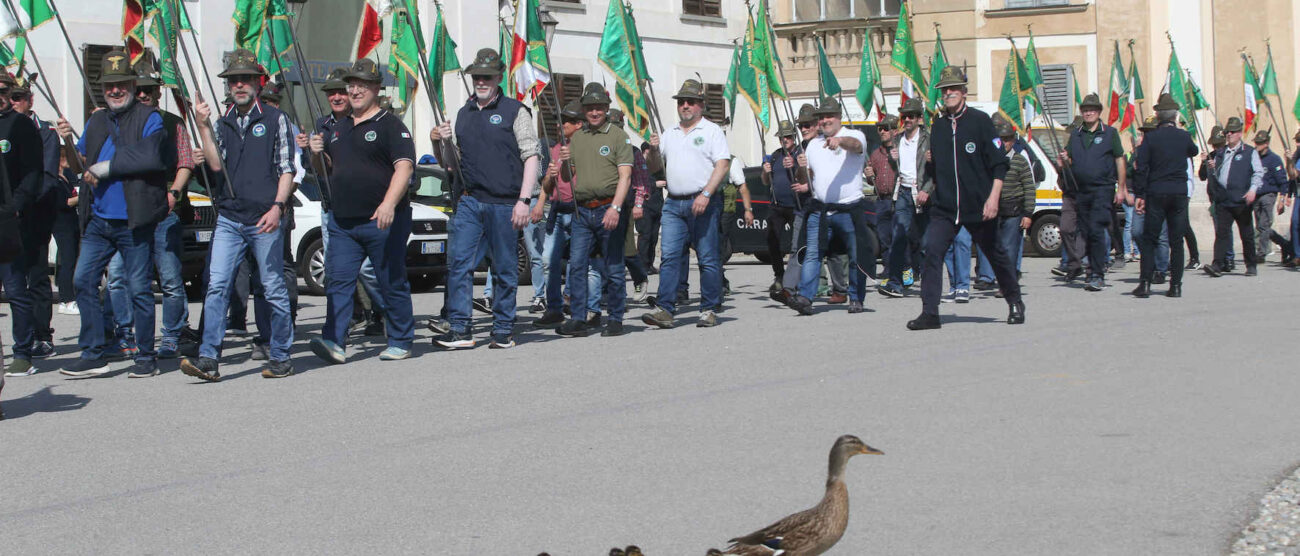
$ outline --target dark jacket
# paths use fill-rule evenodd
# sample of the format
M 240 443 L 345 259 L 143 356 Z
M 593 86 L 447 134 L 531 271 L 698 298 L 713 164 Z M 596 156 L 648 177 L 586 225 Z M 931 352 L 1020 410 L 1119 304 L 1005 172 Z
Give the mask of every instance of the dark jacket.
M 234 190 L 234 197 L 223 187 L 217 189 L 213 199 L 219 213 L 230 220 L 246 225 L 256 224 L 266 212 L 270 210 L 278 194 L 280 177 L 282 173 L 279 138 L 282 112 L 271 106 L 256 101 L 249 110 L 247 128 L 241 131 L 238 121 L 239 113 L 233 106 L 218 122 L 217 129 L 225 160 L 224 169 Z
M 933 177 L 930 173 L 932 166 L 925 161 L 925 154 L 930 148 L 930 132 L 923 126 L 918 126 L 918 136 L 915 174 L 916 178 L 916 191 L 933 195 L 934 187 Z M 900 130 L 893 140 L 896 145 L 900 144 L 900 139 L 904 133 Z M 899 188 L 895 187 L 893 198 L 897 199 Z
M 993 180 L 1003 180 L 1009 166 L 1009 161 L 995 140 L 997 136 L 990 117 L 985 113 L 967 106 L 954 116 L 942 111 L 934 117 L 931 128 L 930 147 L 932 159 L 929 172 L 936 184 L 932 201 L 932 217 L 948 218 L 960 223 L 975 223 L 983 221 L 983 206 L 991 194 Z
M 1200 152 L 1189 133 L 1168 122 L 1163 122 L 1155 129 L 1147 132 L 1142 143 L 1137 149 L 1134 163 L 1133 194 L 1140 199 L 1152 194 L 1182 194 L 1186 195 L 1189 177 L 1187 171 L 1188 158 L 1194 157 Z
M 0 158 L 3 158 L 4 166 L 0 178 L 6 180 L 0 191 L 0 211 L 7 215 L 18 215 L 28 210 L 41 196 L 44 182 L 43 157 L 43 145 L 38 129 L 29 117 L 11 110 L 0 114 Z
M 523 168 L 518 141 L 513 130 L 514 123 L 524 105 L 516 100 L 497 94 L 495 99 L 485 107 L 479 108 L 476 97 L 471 97 L 459 112 L 455 125 L 455 135 L 459 142 L 461 174 L 464 179 L 466 191 L 480 201 L 498 204 L 514 204 L 521 195 Z
M 1118 177 L 1113 145 L 1119 141 L 1118 135 L 1113 129 L 1098 122 L 1098 128 L 1091 139 L 1085 139 L 1083 127 L 1073 130 L 1068 138 L 1066 147 L 1072 162 L 1068 168 L 1072 174 L 1076 183 L 1082 188 L 1093 187 L 1115 187 Z
M 1215 169 L 1210 171 L 1217 175 L 1231 156 L 1232 161 L 1228 171 L 1228 178 L 1226 184 L 1216 180 L 1213 196 L 1217 204 L 1227 207 L 1240 207 L 1246 205 L 1245 196 L 1250 190 L 1255 180 L 1255 162 L 1259 160 L 1258 154 L 1250 145 L 1241 144 L 1238 149 L 1231 151 L 1227 148 L 1221 149 L 1215 156 Z M 1259 188 L 1255 193 L 1259 195 Z
M 1259 156 L 1264 169 L 1263 183 L 1256 194 L 1260 196 L 1273 193 L 1283 194 L 1289 191 L 1287 172 L 1282 157 L 1269 149 L 1265 154 Z
M 175 143 L 165 131 L 142 138 L 143 129 L 147 121 L 157 110 L 132 99 L 129 105 L 120 111 L 101 110 L 91 115 L 84 132 L 85 156 L 88 165 L 94 164 L 108 137 L 113 136 L 115 152 L 110 164 L 110 175 L 102 179 L 122 181 L 128 214 L 128 229 L 159 223 L 168 214 L 167 189 L 170 180 L 169 169 L 175 168 Z M 94 195 L 83 195 L 78 208 L 82 229 L 89 222 Z

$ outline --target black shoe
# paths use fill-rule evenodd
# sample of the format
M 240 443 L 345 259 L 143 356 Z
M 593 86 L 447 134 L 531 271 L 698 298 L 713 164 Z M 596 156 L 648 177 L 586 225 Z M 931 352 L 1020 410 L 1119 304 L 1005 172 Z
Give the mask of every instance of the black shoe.
M 1219 277 L 1223 275 L 1223 270 L 1216 264 L 1202 266 L 1202 270 L 1208 275 L 1212 277 Z
M 981 280 L 977 280 L 973 285 L 973 289 L 980 291 L 987 291 L 996 289 L 997 287 L 995 283 Z
M 1009 305 L 1009 314 L 1007 320 L 1007 324 L 1013 325 L 1025 323 L 1025 307 L 1023 303 L 1019 301 Z
M 181 361 L 180 368 L 183 373 L 209 382 L 217 382 L 221 380 L 218 370 L 219 365 L 217 360 L 205 357 L 200 357 L 196 360 L 186 358 Z
M 546 310 L 546 306 L 544 300 L 540 298 L 535 298 L 530 305 L 529 312 L 535 314 L 540 313 L 544 313 Z
M 294 371 L 291 362 L 287 361 L 269 361 L 266 367 L 261 373 L 262 378 L 283 378 L 292 375 Z
M 1051 269 L 1051 274 L 1058 276 L 1066 276 L 1068 272 L 1064 266 L 1058 266 Z
M 501 333 L 492 333 L 489 349 L 508 349 L 513 348 L 516 344 L 511 334 Z
M 451 327 L 449 322 L 444 319 L 435 317 L 430 319 L 426 322 L 426 327 L 432 332 L 437 335 L 443 335 L 451 332 Z
M 1166 297 L 1173 298 L 1178 298 L 1182 297 L 1182 291 L 1181 284 L 1171 284 L 1166 294 Z
M 1084 288 L 1086 291 L 1097 292 L 1104 290 L 1105 284 L 1104 279 L 1099 277 L 1094 277 L 1093 279 L 1089 280 L 1086 284 Z
M 267 345 L 254 342 L 251 349 L 250 358 L 251 360 L 260 361 L 264 361 L 269 359 L 269 354 Z
M 492 313 L 492 302 L 491 298 L 485 297 L 478 298 L 473 301 L 473 308 L 480 312 L 489 314 Z
M 1135 297 L 1140 298 L 1148 298 L 1151 292 L 1150 287 L 1150 282 L 1144 280 L 1139 282 L 1139 286 L 1130 293 Z
M 848 311 L 851 314 L 856 314 L 865 312 L 869 311 L 866 309 L 861 301 L 850 301 Z
M 564 322 L 565 318 L 562 312 L 558 311 L 547 311 L 539 318 L 533 321 L 533 326 L 542 329 L 553 329 L 558 327 Z
M 1161 272 L 1154 272 L 1151 281 L 1151 285 L 1158 285 L 1166 283 L 1167 277 L 1165 273 Z
M 386 336 L 384 321 L 382 320 L 375 321 L 371 321 L 367 323 L 363 331 L 363 335 L 373 337 L 382 336 Z
M 194 358 L 199 357 L 200 343 L 196 342 L 187 342 L 180 345 L 179 353 L 181 356 Z
M 689 294 L 685 291 L 679 291 L 677 296 L 676 304 L 680 310 L 680 307 L 689 303 L 690 299 Z
M 1073 281 L 1079 277 L 1083 274 L 1083 268 L 1076 268 L 1076 269 L 1065 271 L 1064 278 L 1065 282 L 1069 283 Z
M 1257 269 L 1256 265 L 1248 265 L 1244 274 L 1246 276 L 1257 276 Z
M 201 343 L 202 339 L 197 330 L 186 325 L 181 331 L 179 338 L 181 342 Z
M 588 313 L 588 317 L 585 322 L 586 326 L 591 329 L 600 329 L 602 320 L 600 312 L 591 312 L 593 313 Z
M 797 296 L 789 305 L 801 315 L 805 316 L 809 316 L 814 313 L 811 300 L 802 296 Z
M 601 333 L 601 337 L 614 337 L 624 335 L 625 331 L 622 321 L 611 321 L 606 324 L 605 328 Z
M 577 337 L 583 337 L 587 336 L 589 332 L 586 322 L 571 319 L 566 321 L 557 329 L 557 333 L 562 336 Z
M 886 285 L 877 286 L 877 292 L 884 296 L 894 298 L 901 298 L 905 296 L 903 289 L 900 287 L 895 285 L 891 282 L 890 284 Z
M 461 349 L 474 347 L 475 342 L 472 336 L 467 333 L 458 333 L 454 331 L 450 331 L 433 339 L 433 344 L 446 349 Z
M 792 295 L 790 291 L 785 289 L 781 289 L 770 296 L 771 299 L 789 307 L 792 300 Z
M 1184 270 L 1196 270 L 1201 269 L 1202 265 L 1199 260 L 1193 259 L 1187 263 Z
M 923 313 L 921 315 L 907 323 L 907 328 L 910 330 L 928 330 L 941 328 L 941 323 L 938 315 L 931 315 Z
M 60 374 L 76 378 L 81 378 L 98 376 L 106 373 L 111 369 L 106 359 L 94 359 L 78 358 L 60 370 Z
M 141 360 L 136 362 L 128 369 L 127 378 L 147 378 L 156 376 L 160 373 L 154 360 Z

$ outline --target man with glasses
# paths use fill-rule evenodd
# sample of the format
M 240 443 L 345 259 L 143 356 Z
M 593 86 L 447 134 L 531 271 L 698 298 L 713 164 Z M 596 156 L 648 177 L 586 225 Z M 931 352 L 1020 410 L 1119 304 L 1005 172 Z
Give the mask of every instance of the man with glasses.
M 1163 93 L 1155 105 L 1157 123 L 1155 129 L 1147 131 L 1135 154 L 1135 211 L 1144 215 L 1140 247 L 1142 253 L 1139 285 L 1131 294 L 1138 298 L 1149 298 L 1151 281 L 1155 271 L 1156 247 L 1163 229 L 1167 229 L 1168 242 L 1171 249 L 1169 287 L 1166 296 L 1172 298 L 1181 297 L 1182 278 L 1184 273 L 1184 233 L 1189 226 L 1188 207 L 1192 186 L 1192 159 L 1200 152 L 1189 132 L 1178 127 L 1176 123 L 1180 108 L 1169 93 Z M 1249 161 L 1237 165 L 1239 171 L 1246 168 L 1246 183 L 1250 182 Z M 1242 208 L 1249 228 L 1249 212 L 1243 203 Z M 1222 254 L 1216 237 L 1216 257 Z M 1236 124 L 1238 142 L 1240 138 L 1240 120 Z M 1253 261 L 1253 253 L 1247 251 L 1248 261 Z M 1233 122 L 1229 120 L 1228 129 L 1232 128 Z
M 529 111 L 523 104 L 502 95 L 501 82 L 505 66 L 496 50 L 486 48 L 478 51 L 475 60 L 466 71 L 473 79 L 474 94 L 459 111 L 455 120 L 455 137 L 459 141 L 460 175 L 456 177 L 464 186 L 451 223 L 447 285 L 447 299 L 451 331 L 434 338 L 434 344 L 449 349 L 471 348 L 475 345 L 471 330 L 472 278 L 485 243 L 487 256 L 494 262 L 489 279 L 493 281 L 493 324 L 490 349 L 514 348 L 513 331 L 516 315 L 516 292 L 518 284 L 517 235 L 529 222 L 531 195 L 538 177 L 540 147 Z M 445 122 L 431 131 L 430 137 L 435 143 L 452 137 L 452 122 Z
M 0 216 L 5 221 L 4 232 L 20 236 L 5 238 L 20 243 L 17 257 L 0 264 L 0 278 L 9 301 L 13 326 L 13 361 L 5 370 L 6 376 L 25 376 L 35 372 L 30 360 L 41 355 L 34 350 L 38 331 L 31 292 L 33 268 L 47 271 L 46 256 L 39 255 L 33 232 L 42 225 L 36 220 L 52 221 L 52 216 L 45 215 L 36 209 L 46 184 L 42 138 L 33 120 L 14 109 L 11 99 L 18 86 L 14 79 L 5 71 L 0 70 L 0 160 L 3 167 Z
M 91 114 L 77 148 L 92 195 L 83 195 L 79 207 L 84 232 L 74 279 L 81 319 L 80 344 L 82 355 L 60 372 L 71 377 L 101 376 L 110 369 L 104 357 L 106 338 L 100 295 L 100 281 L 112 257 L 119 252 L 124 258 L 127 287 L 132 299 L 132 317 L 138 349 L 128 377 L 150 377 L 158 374 L 154 344 L 155 309 L 151 281 L 155 228 L 169 214 L 168 181 L 174 177 L 175 147 L 158 111 L 136 100 L 136 76 L 126 52 L 116 47 L 103 58 L 101 78 L 107 109 Z M 66 120 L 60 119 L 56 127 L 65 141 L 72 141 L 72 129 Z
M 928 197 L 926 189 L 934 184 L 927 170 L 925 155 L 929 150 L 930 139 L 929 132 L 920 124 L 924 111 L 920 98 L 912 98 L 902 106 L 899 117 L 903 128 L 893 139 L 893 151 L 898 152 L 894 162 L 898 166 L 897 185 L 893 192 L 895 210 L 892 221 L 892 241 L 887 262 L 887 281 L 880 290 L 882 294 L 891 297 L 901 297 L 903 293 L 903 274 L 905 268 L 920 266 L 920 243 L 914 240 L 913 228 L 919 224 L 918 219 L 920 208 Z
M 907 324 L 909 330 L 940 329 L 939 308 L 943 259 L 959 230 L 968 229 L 974 243 L 990 255 L 997 280 L 1001 284 L 1009 307 L 1008 324 L 1022 324 L 1025 320 L 1025 309 L 1014 267 L 1004 252 L 996 247 L 997 216 L 1003 179 L 1010 162 L 995 142 L 996 134 L 990 117 L 981 111 L 970 109 L 966 103 L 967 89 L 966 77 L 959 68 L 950 66 L 942 71 L 936 87 L 941 92 L 944 108 L 934 119 L 931 128 L 931 153 L 935 190 L 931 198 L 931 218 L 926 232 L 922 288 L 922 314 Z M 968 257 L 963 263 L 969 267 Z
M 807 170 L 797 164 L 797 156 L 805 151 L 808 144 L 818 133 L 817 118 L 814 104 L 804 104 L 800 109 L 796 121 L 799 135 L 791 144 L 788 151 L 792 156 L 792 174 L 790 187 L 795 207 L 790 225 L 792 231 L 789 258 L 784 261 L 779 277 L 781 281 L 780 288 L 769 296 L 774 300 L 790 306 L 797 296 L 797 291 L 801 275 L 801 266 L 804 242 L 803 241 L 804 225 L 811 196 Z M 779 262 L 780 257 L 776 255 Z
M 1084 289 L 1095 292 L 1100 291 L 1105 287 L 1104 278 L 1110 245 L 1106 237 L 1114 213 L 1113 206 L 1123 203 L 1127 196 L 1126 171 L 1123 147 L 1117 131 L 1099 121 L 1102 108 L 1098 95 L 1093 93 L 1086 96 L 1080 106 L 1083 125 L 1071 132 L 1065 150 L 1057 154 L 1061 167 L 1073 175 L 1073 182 L 1077 187 L 1075 202 L 1080 232 L 1085 236 L 1089 261 L 1088 279 Z
M 540 223 L 545 218 L 544 228 L 546 233 L 542 256 L 547 277 L 545 281 L 545 313 L 533 323 L 535 327 L 545 329 L 559 328 L 564 322 L 563 295 L 565 288 L 571 289 L 572 282 L 564 280 L 567 268 L 563 263 L 568 256 L 574 215 L 576 208 L 573 199 L 573 181 L 574 175 L 568 142 L 583 126 L 583 109 L 581 103 L 575 100 L 565 105 L 560 113 L 562 140 L 551 146 L 550 162 L 542 181 L 542 190 L 531 214 L 532 220 Z M 595 314 L 598 320 L 600 308 L 598 295 L 589 295 L 585 313 Z M 590 272 L 583 279 L 587 281 L 589 291 L 600 291 L 599 272 Z M 550 211 L 544 214 L 542 209 L 549 202 Z
M 780 238 L 787 225 L 791 228 L 795 237 L 799 237 L 802 224 L 802 208 L 807 202 L 807 195 L 795 191 L 795 185 L 804 174 L 796 165 L 796 158 L 803 149 L 797 146 L 798 134 L 794 125 L 787 121 L 781 121 L 777 133 L 781 145 L 767 157 L 763 164 L 762 180 L 771 190 L 771 203 L 768 210 L 766 243 L 775 279 L 769 289 L 769 295 L 782 291 L 785 267 Z M 792 243 L 791 250 L 796 251 L 796 245 Z
M 685 80 L 676 96 L 679 123 L 661 136 L 652 134 L 647 158 L 653 166 L 663 165 L 666 173 L 668 196 L 663 209 L 662 224 L 662 257 L 656 310 L 643 316 L 643 323 L 661 328 L 672 328 L 677 307 L 677 293 L 683 280 L 683 258 L 688 256 L 688 247 L 695 248 L 700 275 L 701 301 L 697 327 L 711 327 L 717 324 L 715 312 L 721 308 L 722 276 L 718 247 L 720 239 L 721 195 L 716 195 L 729 172 L 731 156 L 724 132 L 719 126 L 704 118 L 704 86 L 696 80 Z
M 270 331 L 270 359 L 262 373 L 263 378 L 283 378 L 293 373 L 289 350 L 293 337 L 288 291 L 283 272 L 283 236 L 279 228 L 285 225 L 285 208 L 292 191 L 294 174 L 292 129 L 284 113 L 257 100 L 267 74 L 249 50 L 237 49 L 219 77 L 224 79 L 235 104 L 218 120 L 215 131 L 209 120 L 210 110 L 206 103 L 196 103 L 195 110 L 207 164 L 214 173 L 225 173 L 225 179 L 212 184 L 214 204 L 219 213 L 210 248 L 209 281 L 204 304 L 203 338 L 197 359 L 184 358 L 180 369 L 187 375 L 211 382 L 220 381 L 219 362 L 227 321 L 227 310 L 237 272 L 249 248 L 259 269 L 265 300 L 271 306 Z
M 1232 225 L 1236 223 L 1242 242 L 1242 253 L 1247 276 L 1257 275 L 1256 266 L 1253 215 L 1251 207 L 1263 182 L 1264 168 L 1257 151 L 1247 147 L 1242 140 L 1244 124 L 1238 117 L 1230 117 L 1224 127 L 1226 145 L 1217 155 L 1210 159 L 1210 171 L 1214 173 L 1215 179 L 1211 184 L 1215 206 L 1215 257 L 1213 263 L 1201 269 L 1208 275 L 1218 277 L 1226 272 L 1226 256 L 1232 240 Z M 1170 245 L 1175 245 L 1172 228 L 1170 234 Z M 1172 271 L 1177 263 L 1171 263 Z

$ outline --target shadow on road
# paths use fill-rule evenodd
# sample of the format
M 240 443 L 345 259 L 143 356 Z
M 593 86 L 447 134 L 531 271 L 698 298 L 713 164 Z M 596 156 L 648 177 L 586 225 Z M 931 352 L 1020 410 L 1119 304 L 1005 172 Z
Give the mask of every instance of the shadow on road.
M 84 408 L 92 399 L 72 394 L 57 394 L 52 392 L 53 386 L 48 386 L 24 397 L 1 401 L 3 407 L 4 419 L 9 420 L 20 418 L 37 413 L 69 411 Z

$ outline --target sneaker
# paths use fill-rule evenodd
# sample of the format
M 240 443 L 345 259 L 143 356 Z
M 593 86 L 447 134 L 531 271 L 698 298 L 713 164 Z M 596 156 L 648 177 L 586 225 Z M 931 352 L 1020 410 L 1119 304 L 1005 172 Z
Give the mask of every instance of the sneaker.
M 653 312 L 642 315 L 642 320 L 645 324 L 663 329 L 670 329 L 674 327 L 674 316 L 660 307 Z
M 533 326 L 542 329 L 553 329 L 558 327 L 564 322 L 565 318 L 562 312 L 558 311 L 548 311 L 543 314 L 543 316 L 533 321 Z
M 219 365 L 217 360 L 206 357 L 200 357 L 196 359 L 185 358 L 181 360 L 180 370 L 186 375 L 210 382 L 219 382 L 221 379 L 218 369 Z
M 227 328 L 227 335 L 239 337 L 245 337 L 249 335 L 247 328 Z
M 716 315 L 712 310 L 701 311 L 696 327 L 702 328 L 713 327 L 717 325 Z
M 55 351 L 51 341 L 36 341 L 31 350 L 30 357 L 34 359 L 41 359 L 46 358 L 54 354 Z
M 814 313 L 811 300 L 802 296 L 797 296 L 792 302 L 790 306 L 801 315 L 805 316 L 809 316 Z
M 957 303 L 968 303 L 970 300 L 970 295 L 969 290 L 963 289 L 957 289 L 954 293 L 954 301 Z
M 199 342 L 186 342 L 181 345 L 179 352 L 181 356 L 193 358 L 198 357 L 201 345 Z
M 1192 270 L 1192 271 L 1200 269 L 1202 267 L 1202 263 L 1197 260 L 1192 260 L 1186 264 L 1185 270 Z
M 644 302 L 648 295 L 648 286 L 647 282 L 639 282 L 634 284 L 634 290 L 633 301 L 639 303 Z
M 866 310 L 862 302 L 860 301 L 850 301 L 848 311 L 851 314 L 856 314 L 865 312 Z
M 202 339 L 201 334 L 195 329 L 186 325 L 181 331 L 179 338 L 181 342 L 201 343 Z
M 4 376 L 11 377 L 19 377 L 32 375 L 37 371 L 29 360 L 15 357 L 13 361 L 5 368 Z
M 955 301 L 955 290 L 950 292 L 946 295 L 941 298 L 941 303 L 951 303 Z
M 529 312 L 534 314 L 539 313 L 544 313 L 546 310 L 546 306 L 544 298 L 538 297 L 533 299 L 531 304 L 529 308 Z
M 160 373 L 155 361 L 151 360 L 138 360 L 128 369 L 127 378 L 147 378 L 156 376 Z
M 585 325 L 589 328 L 595 329 L 600 328 L 601 324 L 601 312 L 589 312 L 588 317 L 585 322 Z
M 589 331 L 587 323 L 583 321 L 569 319 L 557 329 L 557 333 L 562 336 L 575 337 L 583 337 L 587 336 Z
M 1094 292 L 1098 292 L 1103 290 L 1105 286 L 1104 278 L 1100 277 L 1095 277 L 1086 283 L 1084 287 L 1086 291 Z
M 69 364 L 64 368 L 60 370 L 60 373 L 66 376 L 79 378 L 97 376 L 107 373 L 110 368 L 108 362 L 102 359 L 94 359 L 78 358 L 77 360 Z
M 902 278 L 902 282 L 903 287 L 911 287 L 914 283 L 914 275 L 912 269 L 909 268 L 904 270 Z
M 1256 265 L 1247 265 L 1244 274 L 1246 276 L 1257 276 L 1257 269 Z
M 1132 253 L 1130 253 L 1125 257 L 1125 261 L 1129 263 L 1136 262 L 1139 260 L 1136 254 Z
M 776 278 L 770 286 L 768 292 L 769 296 L 775 294 L 783 288 L 783 283 L 780 278 Z
M 626 334 L 622 321 L 611 321 L 606 324 L 604 329 L 601 333 L 601 337 L 614 337 Z
M 291 362 L 287 360 L 285 361 L 269 361 L 264 369 L 261 373 L 261 377 L 270 379 L 287 377 L 293 374 L 294 370 Z
M 411 355 L 411 350 L 406 349 L 394 346 L 388 346 L 379 356 L 380 361 L 392 361 L 408 359 Z
M 315 337 L 310 340 L 309 345 L 312 352 L 321 359 L 332 364 L 340 364 L 345 362 L 346 358 L 344 348 L 333 342 L 320 337 Z
M 114 355 L 120 359 L 133 359 L 138 352 L 138 349 L 133 338 L 123 337 L 119 337 L 116 344 Z
M 73 315 L 80 315 L 79 306 L 74 302 L 67 302 L 60 304 L 58 314 Z
M 426 327 L 432 332 L 437 335 L 443 335 L 451 332 L 451 328 L 450 324 L 447 320 L 435 317 L 430 319 L 426 323 Z
M 478 311 L 484 313 L 492 314 L 492 299 L 487 297 L 483 297 L 473 300 L 473 308 Z
M 491 340 L 489 344 L 489 349 L 509 349 L 515 347 L 516 345 L 512 335 L 508 333 L 502 333 L 494 332 L 491 336 Z
M 433 339 L 433 344 L 448 349 L 458 349 L 471 348 L 475 346 L 475 342 L 472 336 L 467 333 L 460 333 L 453 331 L 449 331 Z
M 983 280 L 977 280 L 973 285 L 973 289 L 980 291 L 987 291 L 997 289 L 996 283 Z
M 1152 277 L 1151 282 L 1153 284 L 1163 284 L 1167 282 L 1167 277 L 1165 273 L 1161 272 L 1155 272 Z
M 179 351 L 179 344 L 177 339 L 173 338 L 163 338 L 160 341 L 157 357 L 161 359 L 172 359 L 178 357 Z
M 1068 272 L 1065 266 L 1061 265 L 1051 269 L 1051 274 L 1058 276 L 1064 277 Z
M 900 298 L 904 297 L 904 293 L 900 287 L 896 287 L 886 284 L 882 284 L 877 288 L 877 292 L 884 296 L 894 298 Z
M 688 292 L 684 291 L 679 291 L 677 296 L 676 305 L 679 307 L 685 305 L 689 303 L 690 299 Z
M 269 351 L 267 345 L 258 343 L 255 342 L 251 347 L 250 360 L 259 361 L 265 361 L 269 359 Z

